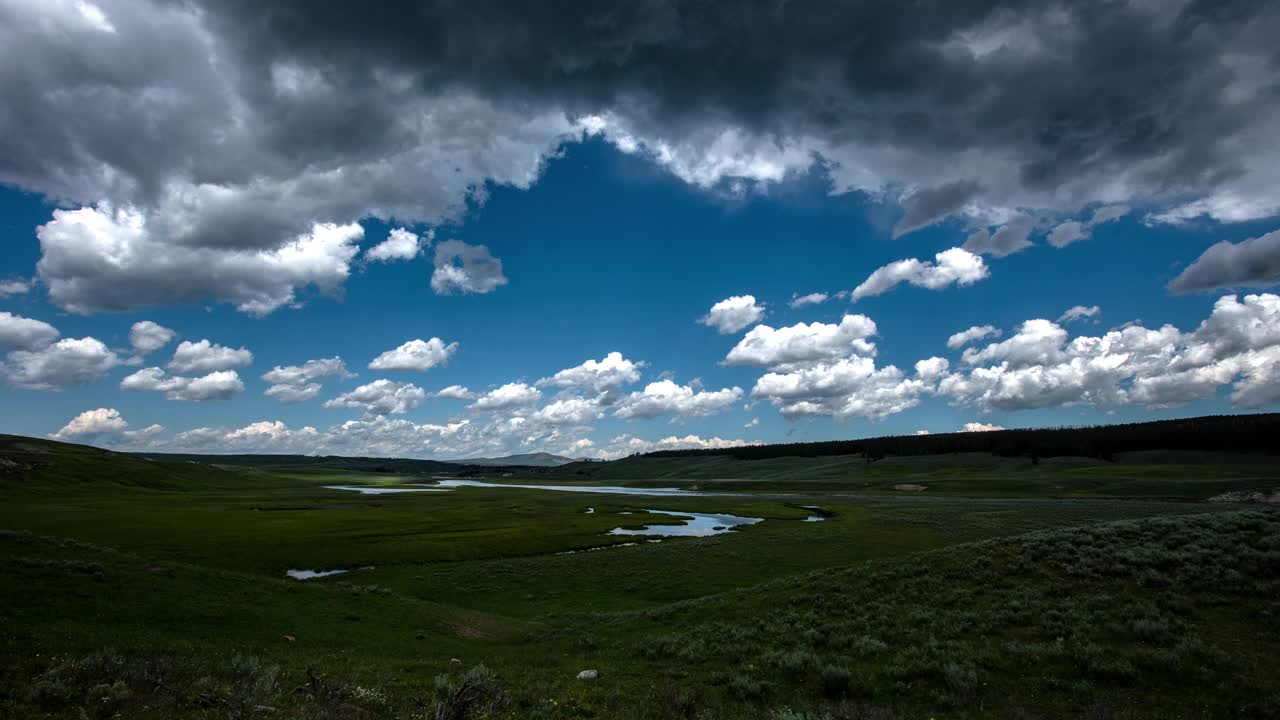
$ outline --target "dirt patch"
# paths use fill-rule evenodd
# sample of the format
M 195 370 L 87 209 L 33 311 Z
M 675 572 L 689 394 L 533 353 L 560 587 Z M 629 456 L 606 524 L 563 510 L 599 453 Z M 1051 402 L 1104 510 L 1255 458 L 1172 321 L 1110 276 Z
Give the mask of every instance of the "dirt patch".
M 456 636 L 465 639 L 479 639 L 487 637 L 487 633 L 474 625 L 465 623 L 448 623 L 449 630 Z

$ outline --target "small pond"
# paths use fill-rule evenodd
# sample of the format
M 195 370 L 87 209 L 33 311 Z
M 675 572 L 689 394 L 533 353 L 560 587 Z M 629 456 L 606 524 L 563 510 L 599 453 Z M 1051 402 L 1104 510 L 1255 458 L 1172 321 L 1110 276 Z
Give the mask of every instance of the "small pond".
M 323 486 L 327 489 L 354 491 L 362 494 L 373 495 L 418 492 L 446 492 L 447 490 L 431 487 L 409 486 L 376 486 L 354 485 L 338 485 L 336 486 Z
M 720 494 L 685 490 L 678 488 L 639 488 L 616 486 L 537 485 L 533 484 L 495 483 L 481 481 L 450 479 L 439 479 L 436 486 L 442 488 L 473 487 L 529 489 L 568 492 L 652 496 L 703 496 Z
M 291 569 L 286 571 L 286 575 L 290 578 L 297 580 L 306 580 L 350 572 L 345 569 L 339 569 L 324 571 L 320 571 L 296 569 Z
M 763 518 L 743 517 L 725 514 L 715 514 L 647 509 L 645 512 L 682 518 L 686 519 L 683 525 L 648 525 L 640 529 L 619 527 L 612 530 L 607 534 L 617 535 L 666 536 L 689 537 L 704 537 L 732 532 L 736 526 L 750 525 L 762 522 Z
M 726 495 L 730 493 L 712 493 L 683 490 L 679 488 L 636 488 L 617 486 L 538 485 L 530 484 L 496 483 L 470 480 L 441 479 L 432 485 L 370 486 L 360 485 L 345 485 L 323 486 L 328 489 L 355 491 L 364 494 L 382 494 L 416 492 L 445 492 L 464 487 L 523 489 L 585 493 L 650 496 L 697 496 Z

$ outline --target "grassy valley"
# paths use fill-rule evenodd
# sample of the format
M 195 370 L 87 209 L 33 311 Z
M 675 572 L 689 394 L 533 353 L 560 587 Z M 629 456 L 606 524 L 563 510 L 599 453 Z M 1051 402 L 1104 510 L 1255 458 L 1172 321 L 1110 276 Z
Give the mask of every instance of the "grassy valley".
M 1280 517 L 1269 506 L 1207 501 L 1224 493 L 1280 486 L 1274 455 L 1200 449 L 1120 451 L 1107 458 L 950 453 L 876 457 L 845 454 L 748 458 L 724 454 L 635 457 L 610 463 L 490 468 L 343 458 L 141 457 L 28 438 L 0 438 L 0 617 L 4 618 L 0 717 L 616 718 L 1275 717 L 1280 711 L 1280 686 L 1270 662 L 1279 648 Z M 757 517 L 761 521 L 708 537 L 653 537 L 609 533 L 685 522 L 650 510 Z M 524 489 L 515 484 L 692 488 L 684 495 L 623 495 Z M 506 487 L 429 488 L 437 476 L 487 480 Z M 304 581 L 285 577 L 298 569 L 345 572 Z M 330 486 L 416 491 L 371 495 Z

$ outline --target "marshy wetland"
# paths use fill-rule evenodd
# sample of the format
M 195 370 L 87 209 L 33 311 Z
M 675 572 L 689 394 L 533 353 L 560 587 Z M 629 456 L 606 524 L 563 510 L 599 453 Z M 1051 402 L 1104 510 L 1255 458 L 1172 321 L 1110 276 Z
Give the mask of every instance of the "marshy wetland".
M 1203 501 L 1222 493 L 1278 484 L 1272 457 L 1140 452 L 1103 463 L 968 456 L 843 461 L 796 458 L 744 468 L 690 458 L 652 459 L 650 478 L 636 477 L 636 463 L 552 471 L 530 470 L 446 478 L 309 466 L 261 467 L 159 462 L 58 443 L 5 441 L 6 456 L 27 470 L 5 476 L 0 513 L 0 597 L 5 665 L 0 717 L 79 718 L 87 706 L 110 709 L 95 717 L 509 718 L 1273 717 L 1280 707 L 1273 657 L 1280 648 L 1280 517 L 1266 506 Z M 894 491 L 903 482 L 925 486 L 925 491 Z

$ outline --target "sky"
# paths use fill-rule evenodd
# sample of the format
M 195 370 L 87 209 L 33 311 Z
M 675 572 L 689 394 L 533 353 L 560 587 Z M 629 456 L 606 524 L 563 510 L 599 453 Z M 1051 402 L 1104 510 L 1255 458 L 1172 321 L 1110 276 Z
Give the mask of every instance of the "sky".
M 733 12 L 693 3 L 383 3 L 355 12 L 342 3 L 0 0 L 0 408 L 0 431 L 130 450 L 215 453 L 265 452 L 460 458 L 541 451 L 606 459 L 652 450 L 1145 420 L 1206 414 L 1275 411 L 1280 404 L 1280 178 L 1280 9 L 1271 4 L 1176 2 L 954 2 L 812 6 L 744 3 Z

